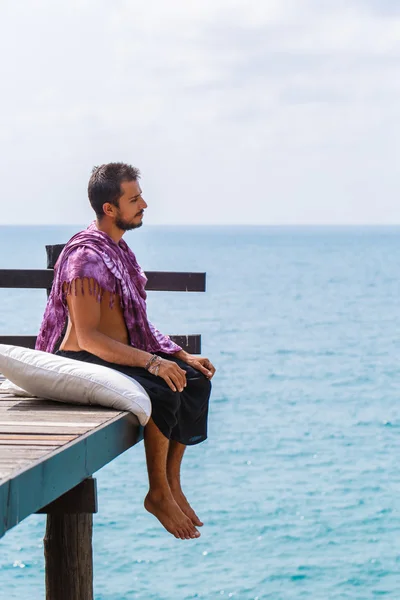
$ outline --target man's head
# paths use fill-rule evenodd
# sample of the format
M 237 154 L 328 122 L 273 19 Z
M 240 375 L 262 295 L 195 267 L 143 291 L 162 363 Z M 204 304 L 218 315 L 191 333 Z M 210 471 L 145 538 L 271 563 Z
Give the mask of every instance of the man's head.
M 139 183 L 140 173 L 138 169 L 123 163 L 109 163 L 93 168 L 88 187 L 89 201 L 100 223 L 106 218 L 110 219 L 117 228 L 123 231 L 134 229 L 142 225 L 143 210 L 148 207 L 142 196 L 142 192 Z

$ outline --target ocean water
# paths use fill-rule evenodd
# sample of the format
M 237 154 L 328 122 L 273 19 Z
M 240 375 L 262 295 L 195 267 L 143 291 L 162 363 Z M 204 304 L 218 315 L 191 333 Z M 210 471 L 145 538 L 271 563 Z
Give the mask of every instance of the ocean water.
M 97 473 L 100 511 L 94 517 L 94 583 L 96 600 L 180 600 L 230 598 L 241 600 L 344 599 L 400 598 L 400 486 L 399 463 L 400 441 L 400 228 L 277 228 L 259 227 L 168 228 L 145 227 L 125 237 L 145 269 L 207 271 L 207 294 L 149 293 L 148 306 L 150 319 L 165 333 L 202 333 L 203 353 L 215 363 L 208 441 L 187 451 L 183 467 L 183 482 L 187 495 L 205 523 L 199 541 L 175 541 L 142 506 L 147 487 L 143 445 L 135 447 Z M 46 517 L 33 515 L 0 539 L 0 598 L 40 600 L 44 597 L 43 537 Z M 39 268 L 45 265 L 44 244 L 65 242 L 77 227 L 4 227 L 0 229 L 0 268 Z M 0 332 L 5 333 L 37 333 L 45 302 L 45 291 L 0 291 Z

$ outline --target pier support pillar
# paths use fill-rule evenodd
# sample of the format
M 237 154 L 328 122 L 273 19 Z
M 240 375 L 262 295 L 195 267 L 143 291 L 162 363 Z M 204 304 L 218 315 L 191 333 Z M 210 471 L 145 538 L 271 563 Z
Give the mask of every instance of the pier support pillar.
M 47 513 L 47 520 L 46 533 L 44 539 L 44 549 L 46 569 L 46 600 L 93 600 L 93 572 L 92 537 L 93 513 L 97 512 L 97 503 L 96 480 L 89 478 L 41 510 L 40 513 Z

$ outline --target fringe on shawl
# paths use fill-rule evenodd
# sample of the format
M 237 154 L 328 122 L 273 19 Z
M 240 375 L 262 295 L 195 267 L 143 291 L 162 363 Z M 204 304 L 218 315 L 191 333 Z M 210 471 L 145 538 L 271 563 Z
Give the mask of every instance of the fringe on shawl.
M 113 289 L 103 288 L 95 278 L 84 277 L 82 278 L 75 278 L 69 281 L 65 280 L 62 283 L 61 287 L 63 300 L 66 300 L 67 296 L 72 295 L 78 296 L 78 289 L 83 296 L 85 293 L 84 279 L 88 281 L 87 287 L 90 295 L 95 297 L 96 302 L 101 303 L 105 292 L 109 292 L 110 295 L 109 304 L 110 309 L 114 308 L 116 296 L 119 296 L 120 304 L 122 307 L 122 295 L 117 282 Z

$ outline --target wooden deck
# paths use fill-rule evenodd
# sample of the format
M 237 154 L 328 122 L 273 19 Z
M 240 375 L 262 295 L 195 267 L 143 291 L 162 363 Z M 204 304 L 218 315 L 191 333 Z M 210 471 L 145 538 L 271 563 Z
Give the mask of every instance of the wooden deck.
M 0 389 L 0 536 L 31 514 L 36 512 L 75 486 L 143 438 L 143 431 L 133 414 L 103 408 L 71 405 L 34 398 L 17 397 Z M 0 372 L 0 384 L 4 379 Z

